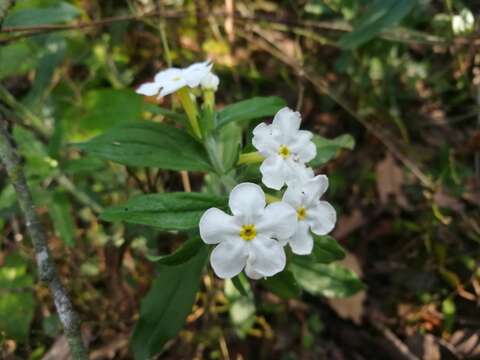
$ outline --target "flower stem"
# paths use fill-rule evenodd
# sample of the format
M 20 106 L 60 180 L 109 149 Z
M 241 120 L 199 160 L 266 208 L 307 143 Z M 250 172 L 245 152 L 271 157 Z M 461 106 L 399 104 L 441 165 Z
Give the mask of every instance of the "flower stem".
M 205 107 L 206 107 L 213 110 L 215 102 L 215 94 L 213 90 L 208 89 L 203 91 L 203 95 Z
M 185 111 L 190 122 L 191 127 L 194 134 L 197 138 L 201 139 L 202 137 L 201 132 L 198 121 L 198 112 L 196 104 L 191 98 L 189 89 L 186 87 L 182 87 L 177 93 L 179 96 L 182 105 Z
M 266 193 L 265 195 L 266 201 L 268 204 L 281 201 L 281 199 L 273 195 Z
M 63 326 L 66 338 L 69 346 L 72 359 L 77 360 L 88 360 L 88 352 L 82 341 L 80 329 L 80 321 L 67 292 L 60 279 L 56 266 L 50 253 L 46 234 L 38 217 L 31 193 L 30 189 L 27 184 L 20 158 L 7 130 L 7 122 L 0 113 L 0 159 L 15 190 L 17 200 L 33 245 L 38 269 L 39 278 L 43 281 L 48 284 L 61 322 Z
M 256 163 L 262 162 L 266 158 L 258 152 L 249 152 L 251 153 L 246 153 L 240 154 L 239 159 L 237 165 Z
M 214 117 L 215 99 L 215 95 L 214 91 L 208 89 L 203 91 L 203 115 L 200 119 L 201 127 L 205 136 L 209 134 L 215 128 Z

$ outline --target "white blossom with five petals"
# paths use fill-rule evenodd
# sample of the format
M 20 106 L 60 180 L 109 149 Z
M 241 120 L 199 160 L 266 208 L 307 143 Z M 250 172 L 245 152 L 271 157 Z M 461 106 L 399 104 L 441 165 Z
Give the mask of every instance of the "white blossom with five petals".
M 336 222 L 336 211 L 330 203 L 320 200 L 321 196 L 325 193 L 329 185 L 327 176 L 323 175 L 319 175 L 314 177 L 305 178 L 297 183 L 289 185 L 283 196 L 283 201 L 291 205 L 296 210 L 297 214 L 298 224 L 295 233 L 287 241 L 295 254 L 302 255 L 307 255 L 312 252 L 314 243 L 311 232 L 318 235 L 325 235 L 332 231 Z
M 210 208 L 202 215 L 199 225 L 200 234 L 203 241 L 208 244 L 217 244 L 210 256 L 211 265 L 215 273 L 221 278 L 231 278 L 239 274 L 244 268 L 246 275 L 253 279 L 272 276 L 284 269 L 286 262 L 286 256 L 282 245 L 294 232 L 297 226 L 297 221 L 295 210 L 289 205 L 283 202 L 277 202 L 266 206 L 265 194 L 259 185 L 251 183 L 243 183 L 236 186 L 231 192 L 229 198 L 229 205 L 232 216 L 217 208 Z
M 137 93 L 148 96 L 153 96 L 158 94 L 161 97 L 174 93 L 184 87 L 194 88 L 199 86 L 202 82 L 209 81 L 210 77 L 215 75 L 211 73 L 212 65 L 210 61 L 195 63 L 183 69 L 174 67 L 161 71 L 154 76 L 154 81 L 143 84 L 136 90 Z
M 259 124 L 253 131 L 253 137 L 252 142 L 255 147 L 265 158 L 260 167 L 262 175 L 262 181 L 267 187 L 278 190 L 290 182 L 297 180 L 299 172 L 304 171 L 306 163 L 315 158 L 316 154 L 316 146 L 311 140 L 313 135 L 310 131 L 300 130 L 301 117 L 299 113 L 285 107 L 278 111 L 273 120 L 272 124 L 268 125 L 264 123 Z

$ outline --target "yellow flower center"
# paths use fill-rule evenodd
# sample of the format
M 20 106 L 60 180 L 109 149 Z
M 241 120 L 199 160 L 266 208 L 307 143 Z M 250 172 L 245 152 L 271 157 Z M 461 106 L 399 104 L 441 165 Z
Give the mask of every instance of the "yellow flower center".
M 250 241 L 254 239 L 256 236 L 256 230 L 254 225 L 252 224 L 246 224 L 244 225 L 243 225 L 240 232 L 240 236 L 246 241 Z
M 306 211 L 305 207 L 301 207 L 297 209 L 297 219 L 300 220 L 304 220 L 306 216 Z
M 285 145 L 280 145 L 278 153 L 285 159 L 290 155 L 290 151 L 288 147 Z
M 178 81 L 182 79 L 182 77 L 180 76 L 174 76 L 176 77 L 172 78 L 172 81 Z

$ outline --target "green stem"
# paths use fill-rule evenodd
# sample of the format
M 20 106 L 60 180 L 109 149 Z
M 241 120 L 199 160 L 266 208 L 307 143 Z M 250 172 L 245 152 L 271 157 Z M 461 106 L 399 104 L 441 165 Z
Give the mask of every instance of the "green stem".
M 253 152 L 240 154 L 239 159 L 237 164 L 239 165 L 255 163 L 260 163 L 266 158 L 257 151 Z
M 180 101 L 186 113 L 190 123 L 192 130 L 197 138 L 200 139 L 202 138 L 200 129 L 198 121 L 198 110 L 196 104 L 191 97 L 190 90 L 186 87 L 182 87 L 177 93 L 180 99 Z
M 268 204 L 281 201 L 281 199 L 273 195 L 266 193 L 265 195 L 266 201 Z

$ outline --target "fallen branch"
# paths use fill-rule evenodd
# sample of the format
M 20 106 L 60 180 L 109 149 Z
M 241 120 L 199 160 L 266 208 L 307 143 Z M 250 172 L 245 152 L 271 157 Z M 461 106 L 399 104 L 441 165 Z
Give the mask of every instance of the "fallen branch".
M 33 244 L 34 248 L 38 271 L 40 280 L 48 284 L 62 325 L 69 344 L 71 355 L 74 360 L 84 360 L 88 359 L 87 351 L 81 339 L 80 326 L 80 322 L 66 291 L 60 280 L 59 276 L 48 247 L 47 237 L 37 215 L 29 187 L 28 187 L 20 161 L 9 135 L 7 127 L 7 122 L 0 114 L 0 158 L 14 187 L 19 205 L 25 219 L 26 227 Z

